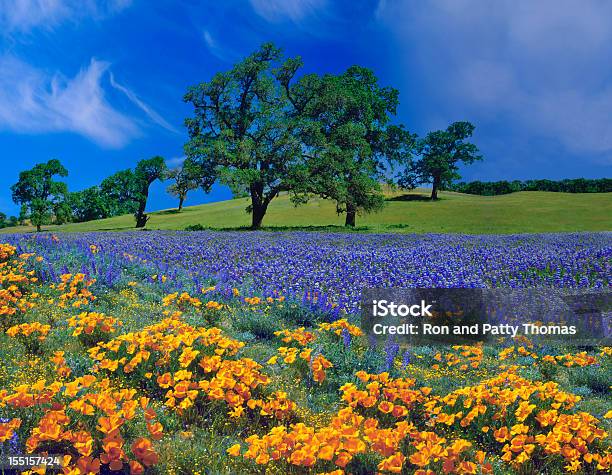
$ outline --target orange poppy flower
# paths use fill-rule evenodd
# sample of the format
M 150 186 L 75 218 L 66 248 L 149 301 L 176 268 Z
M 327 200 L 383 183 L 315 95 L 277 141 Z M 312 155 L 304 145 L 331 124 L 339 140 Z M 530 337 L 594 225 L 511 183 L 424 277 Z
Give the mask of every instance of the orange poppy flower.
M 149 466 L 157 464 L 159 459 L 158 455 L 153 448 L 150 440 L 146 438 L 142 437 L 135 441 L 132 445 L 132 451 L 138 460 L 148 467 Z

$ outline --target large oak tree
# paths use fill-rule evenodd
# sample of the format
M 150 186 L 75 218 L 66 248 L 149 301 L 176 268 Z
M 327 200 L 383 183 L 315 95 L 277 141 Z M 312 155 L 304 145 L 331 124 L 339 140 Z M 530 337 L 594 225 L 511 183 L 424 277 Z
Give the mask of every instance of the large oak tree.
M 252 215 L 251 226 L 254 230 L 260 227 L 270 203 L 280 192 L 291 190 L 293 171 L 301 161 L 301 145 L 294 131 L 295 124 L 288 114 L 288 110 L 291 106 L 282 87 L 275 74 L 275 69 L 283 59 L 280 50 L 270 43 L 265 43 L 261 48 L 238 63 L 228 71 L 215 74 L 211 80 L 189 88 L 184 100 L 194 106 L 194 116 L 185 120 L 190 139 L 185 146 L 186 157 L 201 168 L 202 186 L 207 192 L 216 178 L 226 184 L 238 195 L 249 195 L 251 202 L 247 209 Z
M 372 70 L 358 66 L 353 66 L 341 75 L 305 76 L 293 84 L 289 82 L 295 71 L 287 69 L 279 76 L 294 107 L 304 148 L 305 161 L 301 169 L 301 178 L 295 181 L 294 200 L 305 201 L 313 194 L 332 200 L 336 203 L 337 213 L 346 213 L 345 226 L 355 226 L 356 214 L 379 211 L 385 203 L 381 185 L 386 178 L 385 173 L 392 162 L 405 160 L 410 153 L 414 137 L 401 126 L 390 125 L 391 118 L 396 112 L 399 94 L 396 89 L 379 85 L 378 80 Z

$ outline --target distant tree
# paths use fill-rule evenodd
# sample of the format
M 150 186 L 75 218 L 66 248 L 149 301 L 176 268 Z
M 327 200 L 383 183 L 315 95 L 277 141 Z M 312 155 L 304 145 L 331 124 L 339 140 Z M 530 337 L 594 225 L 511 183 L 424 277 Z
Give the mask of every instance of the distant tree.
M 398 90 L 388 87 L 381 87 L 372 70 L 358 66 L 352 66 L 342 75 L 326 75 L 320 78 L 312 75 L 305 76 L 293 85 L 287 83 L 294 71 L 283 71 L 279 76 L 296 111 L 299 127 L 306 151 L 306 159 L 301 178 L 295 181 L 294 200 L 307 200 L 309 195 L 314 194 L 335 201 L 338 214 L 346 213 L 345 225 L 354 227 L 356 215 L 380 210 L 384 204 L 381 182 L 385 179 L 384 173 L 390 162 L 400 160 L 405 161 L 410 152 L 414 137 L 401 126 L 389 125 L 391 115 L 395 115 L 398 102 Z
M 291 190 L 293 171 L 302 159 L 300 143 L 295 133 L 294 121 L 290 120 L 287 111 L 291 106 L 277 77 L 275 67 L 282 59 L 281 51 L 270 43 L 266 43 L 255 52 L 239 62 L 229 71 L 218 73 L 209 81 L 189 88 L 184 100 L 194 106 L 194 116 L 185 120 L 190 139 L 185 146 L 185 155 L 200 168 L 201 186 L 207 192 L 216 178 L 228 185 L 237 195 L 248 193 L 252 202 L 246 210 L 252 214 L 251 229 L 260 228 L 270 202 L 282 191 Z
M 416 161 L 410 161 L 398 181 L 399 185 L 408 188 L 414 188 L 420 183 L 432 183 L 431 199 L 436 200 L 440 189 L 450 186 L 455 179 L 459 179 L 458 168 L 459 163 L 469 164 L 482 159 L 482 155 L 478 155 L 478 148 L 473 144 L 466 141 L 473 134 L 474 126 L 469 122 L 464 121 L 452 123 L 446 130 L 440 130 L 428 133 L 425 138 L 416 141 L 415 151 L 421 158 Z
M 32 223 L 40 233 L 41 225 L 50 223 L 55 205 L 64 200 L 67 193 L 67 187 L 65 183 L 53 180 L 54 176 L 66 177 L 69 173 L 56 158 L 36 165 L 30 170 L 22 171 L 19 175 L 19 181 L 11 187 L 13 202 L 22 205 L 22 214 L 26 213 Z
M 189 191 L 195 190 L 201 186 L 201 176 L 199 167 L 195 166 L 191 161 L 186 160 L 182 166 L 172 169 L 167 172 L 166 178 L 174 181 L 167 188 L 167 192 L 179 199 L 178 211 L 181 212 L 185 200 Z
M 100 190 L 102 197 L 109 209 L 109 216 L 116 216 L 126 214 L 134 214 L 137 210 L 139 205 L 137 183 L 133 170 L 128 169 L 119 171 L 103 180 L 100 186 Z
M 19 223 L 16 217 L 14 216 L 7 217 L 6 213 L 0 212 L 0 228 L 3 228 L 15 226 Z
M 138 162 L 133 174 L 135 182 L 134 188 L 137 192 L 136 196 L 138 201 L 138 206 L 135 215 L 137 228 L 144 227 L 149 218 L 145 212 L 149 191 L 150 184 L 159 179 L 163 179 L 167 170 L 165 162 L 161 156 L 156 156 L 149 159 L 144 159 Z
M 461 182 L 453 184 L 449 189 L 455 191 L 463 193 L 491 196 L 512 193 L 520 191 L 540 191 L 574 193 L 607 193 L 612 192 L 612 179 L 608 178 L 594 179 L 576 178 L 578 179 L 566 179 L 558 181 L 546 180 L 530 180 L 526 181 L 514 180 L 512 182 L 504 181 L 487 182 L 475 181 L 467 183 Z

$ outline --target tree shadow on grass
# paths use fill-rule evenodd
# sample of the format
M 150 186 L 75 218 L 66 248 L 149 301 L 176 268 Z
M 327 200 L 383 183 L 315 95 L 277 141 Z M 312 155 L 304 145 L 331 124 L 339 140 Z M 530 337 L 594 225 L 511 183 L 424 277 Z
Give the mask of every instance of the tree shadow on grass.
M 155 215 L 166 215 L 183 214 L 185 210 L 184 209 L 179 212 L 178 209 L 167 209 L 169 210 L 158 211 L 150 214 Z
M 371 228 L 367 226 L 358 226 L 353 228 L 340 225 L 311 225 L 309 226 L 264 226 L 258 230 L 260 231 L 269 232 L 294 232 L 298 231 L 303 232 L 336 232 L 340 233 L 351 232 L 366 232 L 371 230 Z M 187 231 L 253 231 L 249 226 L 229 227 L 220 227 L 195 225 L 185 227 L 186 232 Z
M 386 197 L 386 201 L 396 201 L 400 202 L 409 201 L 425 201 L 430 202 L 432 201 L 430 197 L 430 196 L 419 194 L 404 194 L 393 197 L 387 198 Z

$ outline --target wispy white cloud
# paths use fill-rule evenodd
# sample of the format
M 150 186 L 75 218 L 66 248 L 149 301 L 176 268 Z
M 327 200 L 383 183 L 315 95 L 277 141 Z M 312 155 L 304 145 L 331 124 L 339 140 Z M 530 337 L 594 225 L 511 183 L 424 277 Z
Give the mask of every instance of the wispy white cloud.
M 407 69 L 421 75 L 430 87 L 434 87 L 441 103 L 463 116 L 483 120 L 504 120 L 516 127 L 523 136 L 550 138 L 558 141 L 565 149 L 575 153 L 589 153 L 612 164 L 612 44 L 612 2 L 597 1 L 577 2 L 570 0 L 501 0 L 494 2 L 483 0 L 432 0 L 428 2 L 380 1 L 377 17 L 397 35 L 399 54 Z
M 327 0 L 250 0 L 251 5 L 257 14 L 269 21 L 274 22 L 289 20 L 296 24 L 310 16 L 314 15 L 319 11 L 326 7 L 328 2 Z
M 109 75 L 111 86 L 124 94 L 128 99 L 145 113 L 152 121 L 165 129 L 178 134 L 179 132 L 175 127 L 170 124 L 158 113 L 151 107 L 144 102 L 130 89 L 120 84 L 116 81 L 112 72 L 110 72 Z
M 0 61 L 0 70 L 4 72 L 0 77 L 0 128 L 20 133 L 68 132 L 79 134 L 103 146 L 111 148 L 119 148 L 141 133 L 134 120 L 116 109 L 107 101 L 101 81 L 108 68 L 108 63 L 92 59 L 89 65 L 80 70 L 73 78 L 67 78 L 59 73 L 51 73 L 38 69 L 11 56 L 1 56 Z
M 240 58 L 240 55 L 225 45 L 221 46 L 213 35 L 209 30 L 203 30 L 203 38 L 208 50 L 209 50 L 212 55 L 225 62 L 234 62 Z
M 0 29 L 6 33 L 17 32 L 26 32 L 37 27 L 49 29 L 63 22 L 84 18 L 102 18 L 127 8 L 133 0 L 0 0 Z

